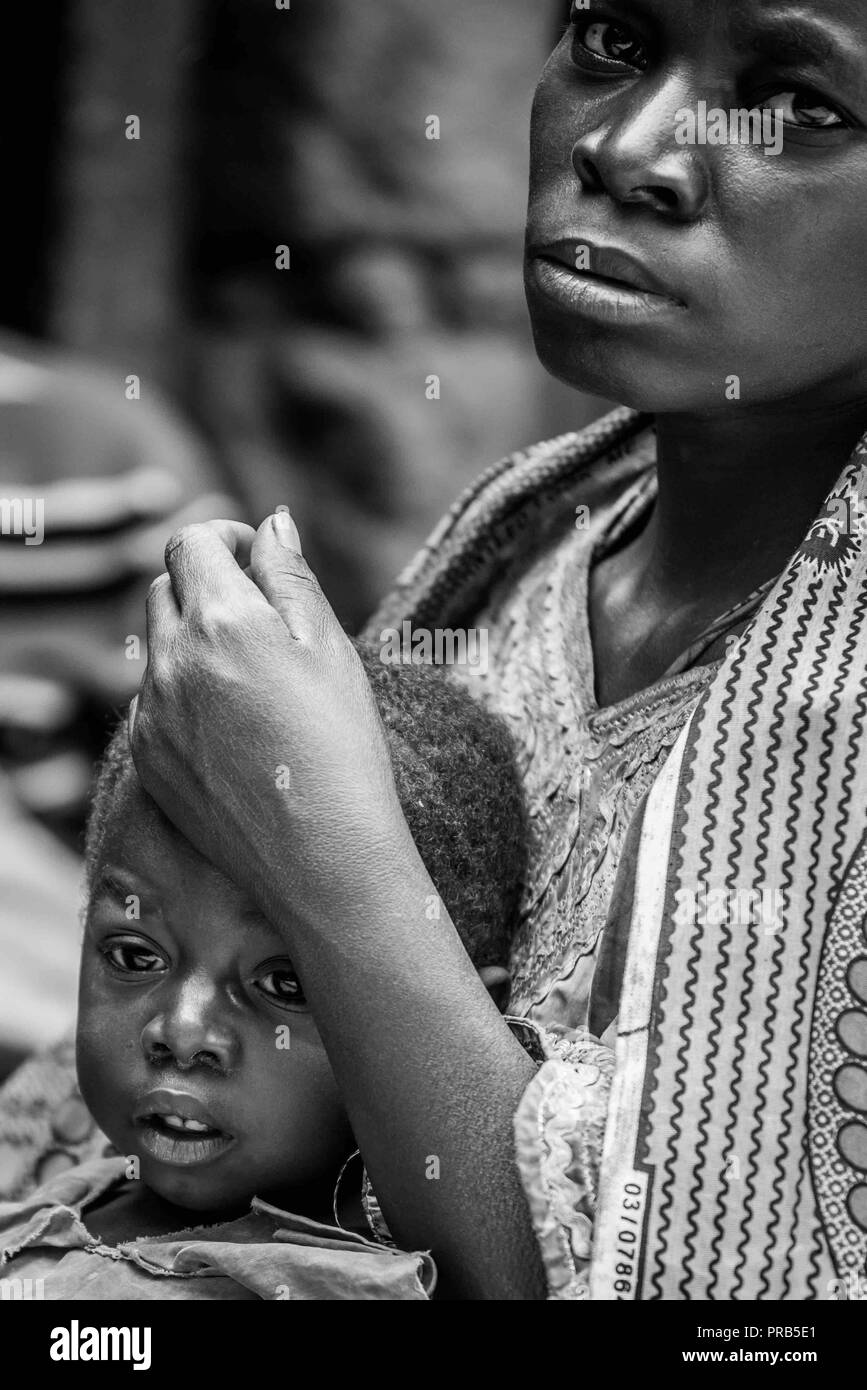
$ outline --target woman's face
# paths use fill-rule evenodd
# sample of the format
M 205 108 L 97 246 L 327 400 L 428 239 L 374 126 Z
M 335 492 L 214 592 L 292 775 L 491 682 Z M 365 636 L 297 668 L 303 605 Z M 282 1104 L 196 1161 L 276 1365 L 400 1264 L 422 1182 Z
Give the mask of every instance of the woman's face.
M 655 412 L 706 411 L 792 399 L 805 409 L 867 398 L 867 6 L 863 0 L 729 0 L 720 6 L 704 0 L 590 0 L 573 8 L 572 24 L 543 72 L 533 111 L 526 282 L 537 352 L 547 369 L 572 385 Z

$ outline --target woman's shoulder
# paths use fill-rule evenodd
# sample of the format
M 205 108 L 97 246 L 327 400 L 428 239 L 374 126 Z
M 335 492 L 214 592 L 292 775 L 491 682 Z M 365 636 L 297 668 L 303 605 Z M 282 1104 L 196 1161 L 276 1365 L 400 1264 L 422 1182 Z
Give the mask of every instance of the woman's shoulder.
M 458 614 L 470 608 L 521 546 L 537 546 L 547 534 L 573 522 L 576 495 L 587 509 L 604 506 L 654 464 L 653 418 L 621 407 L 578 432 L 567 433 L 522 449 L 495 463 L 461 494 L 402 573 L 366 627 L 367 635 L 383 626 L 409 618 L 420 624 L 456 620 Z

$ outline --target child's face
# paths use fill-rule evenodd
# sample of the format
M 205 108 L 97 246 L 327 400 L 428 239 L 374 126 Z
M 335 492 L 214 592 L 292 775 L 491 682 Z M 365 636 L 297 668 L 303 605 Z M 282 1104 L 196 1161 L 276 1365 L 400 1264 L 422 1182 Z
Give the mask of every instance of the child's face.
M 209 1211 L 246 1206 L 254 1194 L 280 1204 L 335 1177 L 353 1142 L 326 1055 L 279 935 L 227 879 L 188 846 L 136 787 L 127 785 L 113 807 L 88 910 L 81 966 L 77 1050 L 81 1091 L 96 1120 L 121 1155 L 139 1155 L 141 1179 L 167 1201 L 192 1210 Z M 181 1128 L 183 1119 L 208 1128 Z
M 860 0 L 730 0 L 720 6 L 697 0 L 591 0 L 573 10 L 573 24 L 544 71 L 534 108 L 526 279 L 537 350 L 547 369 L 569 382 L 637 407 L 657 411 L 711 411 L 737 398 L 746 406 L 790 399 L 805 408 L 861 399 L 867 392 L 867 63 L 867 6 Z M 759 105 L 784 111 L 776 154 L 772 142 L 699 143 L 714 110 L 725 113 L 726 125 L 714 124 L 713 140 L 740 130 L 728 117 Z M 665 291 L 669 299 L 630 296 L 600 303 L 606 289 L 582 286 L 572 269 L 628 280 L 630 269 L 593 256 L 606 249 L 626 253 L 644 269 L 644 288 Z M 532 254 L 557 242 L 553 265 Z M 583 245 L 590 249 L 582 264 L 571 257 Z M 707 121 L 701 127 L 699 102 L 705 104 Z

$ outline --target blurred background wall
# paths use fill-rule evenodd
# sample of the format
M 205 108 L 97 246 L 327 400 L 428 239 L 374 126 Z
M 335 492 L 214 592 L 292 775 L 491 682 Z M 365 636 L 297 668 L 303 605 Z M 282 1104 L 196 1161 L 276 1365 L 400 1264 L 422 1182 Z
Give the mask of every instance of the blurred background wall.
M 27 132 L 15 156 L 21 187 L 32 189 L 13 232 L 19 273 L 7 288 L 5 321 L 104 363 L 119 384 L 138 374 L 143 400 L 158 386 L 197 424 L 249 519 L 257 521 L 283 499 L 293 504 L 311 559 L 344 622 L 355 627 L 461 487 L 497 456 L 538 438 L 583 424 L 602 408 L 546 378 L 533 354 L 522 294 L 520 258 L 525 197 L 528 116 L 533 85 L 569 14 L 564 0 L 272 0 L 67 0 L 30 9 L 23 54 L 29 110 L 17 106 L 7 127 Z M 290 267 L 276 266 L 279 245 Z
M 17 10 L 0 93 L 4 132 L 4 254 L 0 289 L 0 498 L 44 501 L 44 544 L 0 528 L 0 1073 L 66 1028 L 74 1008 L 83 831 L 94 762 L 145 669 L 144 598 L 169 535 L 182 522 L 231 513 L 256 524 L 280 502 L 292 504 L 309 558 L 344 624 L 355 630 L 461 488 L 503 453 L 588 422 L 604 405 L 558 386 L 536 364 L 523 298 L 521 260 L 531 96 L 537 76 L 568 18 L 565 0 L 43 0 Z

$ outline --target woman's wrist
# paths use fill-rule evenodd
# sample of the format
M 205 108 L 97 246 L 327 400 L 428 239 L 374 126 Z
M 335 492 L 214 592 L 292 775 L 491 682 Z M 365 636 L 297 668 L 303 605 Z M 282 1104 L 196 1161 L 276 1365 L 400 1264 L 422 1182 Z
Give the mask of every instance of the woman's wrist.
M 251 863 L 250 890 L 274 926 L 289 938 L 325 939 L 380 921 L 400 907 L 400 914 L 439 919 L 444 913 L 435 888 L 414 843 L 398 803 L 394 808 L 350 820 L 315 837 L 315 852 L 306 856 L 306 864 L 289 863 L 284 847 L 293 833 L 292 822 L 279 826 L 269 853 Z

